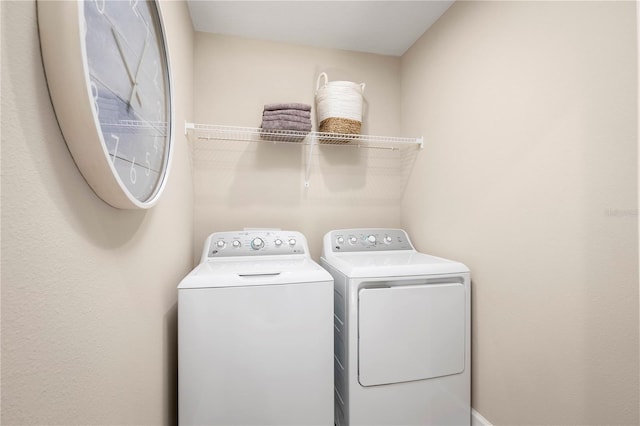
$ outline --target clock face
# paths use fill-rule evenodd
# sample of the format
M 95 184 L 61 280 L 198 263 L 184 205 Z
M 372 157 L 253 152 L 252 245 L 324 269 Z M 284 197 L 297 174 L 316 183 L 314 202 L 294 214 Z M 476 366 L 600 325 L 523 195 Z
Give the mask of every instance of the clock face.
M 156 1 L 122 0 L 86 0 L 80 6 L 81 31 L 86 55 L 86 79 L 90 89 L 94 119 L 99 124 L 98 128 L 104 148 L 107 153 L 114 173 L 125 191 L 142 204 L 154 199 L 161 187 L 168 167 L 171 137 L 170 121 L 171 110 L 169 76 L 163 32 Z

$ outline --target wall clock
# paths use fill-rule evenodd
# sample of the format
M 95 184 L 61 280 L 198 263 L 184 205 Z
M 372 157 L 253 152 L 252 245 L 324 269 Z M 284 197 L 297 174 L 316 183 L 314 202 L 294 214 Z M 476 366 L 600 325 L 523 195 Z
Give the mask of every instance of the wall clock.
M 148 208 L 155 204 L 163 191 L 169 173 L 173 139 L 173 105 L 167 47 L 161 14 L 156 1 L 130 0 L 92 0 L 58 1 L 38 0 L 38 22 L 42 54 L 49 91 L 58 121 L 68 147 L 81 173 L 97 195 L 112 206 L 125 209 Z

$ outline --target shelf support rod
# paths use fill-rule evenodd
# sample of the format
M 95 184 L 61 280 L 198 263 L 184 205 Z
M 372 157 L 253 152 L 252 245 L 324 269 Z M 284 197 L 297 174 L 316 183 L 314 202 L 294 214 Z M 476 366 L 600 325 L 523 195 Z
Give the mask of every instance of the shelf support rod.
M 305 188 L 309 188 L 310 182 L 310 173 L 313 151 L 314 149 L 317 144 L 317 138 L 312 136 L 311 139 L 310 143 L 308 146 L 308 154 L 306 164 L 305 177 L 304 186 Z

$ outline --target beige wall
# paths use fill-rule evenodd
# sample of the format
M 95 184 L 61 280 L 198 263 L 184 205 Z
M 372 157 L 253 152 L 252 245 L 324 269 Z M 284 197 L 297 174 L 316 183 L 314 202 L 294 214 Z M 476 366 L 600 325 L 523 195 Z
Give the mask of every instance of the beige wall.
M 400 178 L 390 175 L 385 157 L 378 152 L 343 147 L 321 146 L 313 155 L 309 189 L 303 187 L 307 151 L 303 146 L 228 142 L 202 141 L 192 138 L 195 197 L 195 255 L 198 256 L 206 236 L 215 231 L 241 229 L 245 227 L 271 227 L 301 231 L 308 237 L 314 258 L 319 258 L 323 233 L 335 228 L 365 226 L 395 227 L 400 225 Z M 327 72 L 330 80 L 347 80 L 366 83 L 363 133 L 398 136 L 400 129 L 400 59 L 393 57 L 258 41 L 196 32 L 195 41 L 195 123 L 260 127 L 263 106 L 268 103 L 297 102 L 313 104 L 317 77 L 320 72 Z
M 638 424 L 638 263 L 636 107 L 636 48 L 633 3 L 568 2 L 458 2 L 402 59 L 193 33 L 184 2 L 163 2 L 169 33 L 174 84 L 177 92 L 177 120 L 257 127 L 264 103 L 287 101 L 313 102 L 316 74 L 326 70 L 331 78 L 367 82 L 364 133 L 426 137 L 426 149 L 420 153 L 400 209 L 403 185 L 373 152 L 321 146 L 312 157 L 311 188 L 302 188 L 307 151 L 300 146 L 186 140 L 179 130 L 171 179 L 158 206 L 147 212 L 118 211 L 104 204 L 90 190 L 75 167 L 59 131 L 47 93 L 39 52 L 34 2 L 0 2 L 2 47 L 2 312 L 2 424 L 172 424 L 176 419 L 176 285 L 198 256 L 208 233 L 251 226 L 290 228 L 305 232 L 317 259 L 323 233 L 336 227 L 405 226 L 420 250 L 464 261 L 473 270 L 473 406 L 495 424 Z
M 472 391 L 474 408 L 494 424 L 638 424 L 638 301 L 637 144 L 635 7 L 633 2 L 457 2 L 402 58 L 402 131 L 426 136 L 426 151 L 419 156 L 403 202 L 402 221 L 421 250 L 463 261 L 471 267 L 473 280 L 472 327 Z
M 188 148 L 184 135 L 178 132 L 171 176 L 162 200 L 150 211 L 121 211 L 107 205 L 95 196 L 76 168 L 58 128 L 45 83 L 38 41 L 35 3 L 31 1 L 2 2 L 2 413 L 1 424 L 168 424 L 176 422 L 176 285 L 192 265 L 192 226 L 193 198 Z M 185 3 L 162 3 L 168 33 L 176 99 L 176 119 L 179 123 L 192 116 L 193 33 Z

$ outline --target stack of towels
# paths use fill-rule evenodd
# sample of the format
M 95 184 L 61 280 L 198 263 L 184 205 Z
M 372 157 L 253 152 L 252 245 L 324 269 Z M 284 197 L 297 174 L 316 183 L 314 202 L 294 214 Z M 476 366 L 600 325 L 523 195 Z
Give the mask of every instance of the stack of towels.
M 312 106 L 299 103 L 281 103 L 279 104 L 268 104 L 264 106 L 261 128 L 265 131 L 298 131 L 308 133 L 312 128 L 310 111 Z

